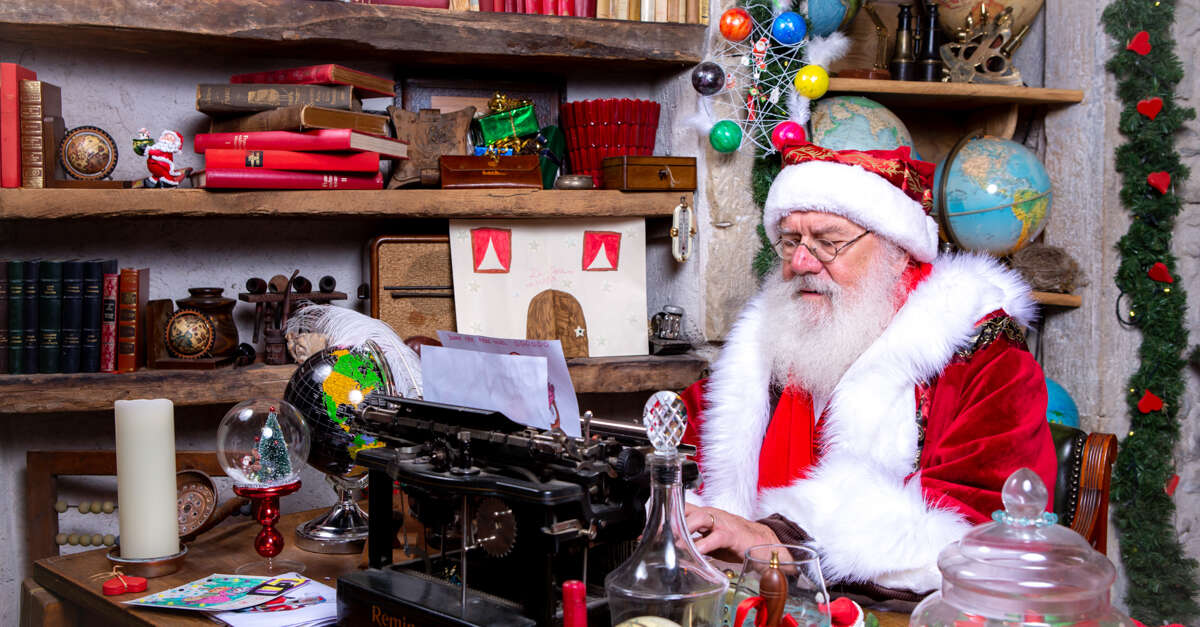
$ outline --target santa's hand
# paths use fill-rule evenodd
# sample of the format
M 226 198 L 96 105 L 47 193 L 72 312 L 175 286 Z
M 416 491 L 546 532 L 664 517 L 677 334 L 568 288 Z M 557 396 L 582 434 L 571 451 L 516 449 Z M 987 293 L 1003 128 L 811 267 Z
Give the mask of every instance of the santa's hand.
M 689 533 L 699 533 L 704 534 L 694 542 L 696 549 L 703 554 L 711 554 L 726 561 L 741 562 L 750 547 L 765 544 L 778 544 L 779 540 L 774 531 L 765 525 L 745 519 L 720 509 L 707 507 L 697 507 L 689 504 L 685 506 L 685 519 Z

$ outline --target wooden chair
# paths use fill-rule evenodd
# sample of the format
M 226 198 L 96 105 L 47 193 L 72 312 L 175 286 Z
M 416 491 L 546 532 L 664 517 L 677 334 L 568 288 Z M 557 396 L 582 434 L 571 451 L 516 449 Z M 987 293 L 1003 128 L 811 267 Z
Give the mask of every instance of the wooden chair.
M 111 450 L 73 451 L 27 451 L 26 472 L 26 519 L 29 562 L 58 555 L 58 546 L 54 540 L 59 531 L 58 514 L 54 508 L 57 498 L 57 481 L 59 476 L 99 476 L 116 474 L 116 453 Z M 191 469 L 199 470 L 211 476 L 224 476 L 224 472 L 218 463 L 215 451 L 176 451 L 176 466 L 178 470 Z
M 1050 424 L 1058 459 L 1058 473 L 1055 486 L 1054 511 L 1059 517 L 1059 522 L 1080 534 L 1101 554 L 1106 554 L 1107 542 L 1108 514 L 1112 467 L 1116 460 L 1117 440 L 1113 434 L 1101 433 L 1088 433 L 1076 428 L 1057 424 Z

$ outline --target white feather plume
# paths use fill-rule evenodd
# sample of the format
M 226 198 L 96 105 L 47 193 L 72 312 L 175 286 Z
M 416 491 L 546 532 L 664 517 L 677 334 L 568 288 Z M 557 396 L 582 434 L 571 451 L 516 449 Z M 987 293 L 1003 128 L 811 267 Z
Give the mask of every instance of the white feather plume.
M 819 65 L 828 70 L 832 64 L 846 54 L 850 45 L 850 39 L 842 32 L 836 31 L 826 37 L 814 37 L 806 44 L 804 52 L 804 63 L 812 65 Z
M 711 119 L 711 113 L 697 112 L 685 117 L 682 121 L 682 125 L 686 128 L 693 128 L 701 138 L 707 138 L 711 130 L 715 123 Z
M 810 107 L 810 99 L 801 95 L 796 92 L 794 87 L 789 87 L 788 92 L 788 105 L 789 119 L 794 122 L 802 126 L 806 125 L 810 117 L 811 112 Z
M 393 378 L 396 393 L 409 398 L 420 398 L 423 394 L 420 359 L 386 323 L 347 308 L 330 305 L 311 304 L 300 308 L 288 319 L 286 332 L 315 332 L 323 334 L 329 339 L 329 345 L 361 348 L 368 342 L 373 342 L 382 350 Z

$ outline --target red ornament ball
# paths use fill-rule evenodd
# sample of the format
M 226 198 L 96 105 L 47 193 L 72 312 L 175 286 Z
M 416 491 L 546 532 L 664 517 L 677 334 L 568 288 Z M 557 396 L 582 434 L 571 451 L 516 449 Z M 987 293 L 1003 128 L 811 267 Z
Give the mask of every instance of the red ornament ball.
M 788 120 L 780 123 L 773 130 L 771 136 L 771 142 L 773 147 L 778 151 L 782 151 L 788 146 L 806 143 L 806 134 L 803 126 L 793 121 Z
M 722 15 L 719 21 L 719 29 L 723 37 L 732 42 L 739 42 L 744 40 L 750 35 L 753 23 L 751 16 L 744 8 L 737 7 L 726 10 Z

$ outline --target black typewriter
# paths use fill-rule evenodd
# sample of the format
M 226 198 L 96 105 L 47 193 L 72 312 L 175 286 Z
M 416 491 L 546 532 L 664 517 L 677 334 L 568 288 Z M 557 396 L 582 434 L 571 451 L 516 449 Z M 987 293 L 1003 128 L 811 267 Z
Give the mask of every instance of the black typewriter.
M 380 439 L 387 446 L 358 452 L 357 463 L 369 470 L 369 569 L 342 576 L 338 582 L 339 624 L 408 627 L 427 625 L 551 626 L 561 624 L 561 584 L 570 579 L 587 583 L 589 624 L 609 624 L 603 589 L 604 576 L 629 556 L 644 525 L 649 482 L 644 459 L 653 450 L 641 425 L 583 417 L 583 438 L 573 438 L 558 430 L 543 431 L 519 425 L 497 412 L 373 394 L 361 404 L 352 420 L 351 430 Z M 400 533 L 402 517 L 378 514 L 392 511 L 394 488 L 408 495 L 408 512 L 425 530 L 421 541 Z M 393 564 L 393 548 L 398 541 L 415 560 Z M 687 461 L 684 466 L 684 485 L 695 484 L 698 474 L 695 462 Z

